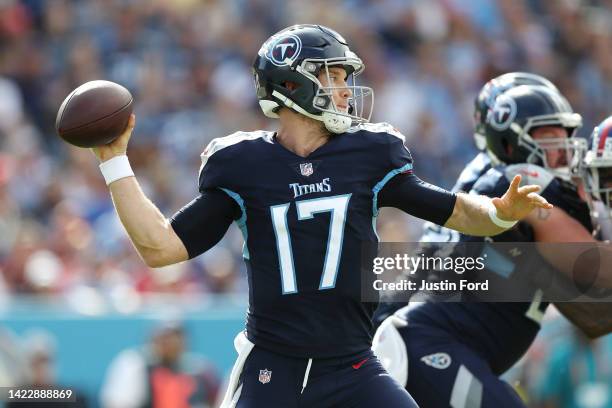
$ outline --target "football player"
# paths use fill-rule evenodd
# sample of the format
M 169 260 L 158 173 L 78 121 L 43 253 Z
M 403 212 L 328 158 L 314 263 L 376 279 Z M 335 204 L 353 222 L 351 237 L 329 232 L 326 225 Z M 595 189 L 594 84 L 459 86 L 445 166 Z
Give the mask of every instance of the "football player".
M 476 181 L 492 167 L 492 161 L 496 164 L 501 164 L 497 158 L 486 149 L 485 125 L 487 117 L 493 109 L 496 97 L 512 87 L 523 85 L 540 85 L 558 91 L 555 85 L 547 79 L 539 75 L 525 72 L 512 72 L 503 74 L 488 81 L 480 90 L 475 100 L 474 107 L 474 138 L 475 144 L 479 151 L 473 159 L 463 169 L 451 191 L 456 192 L 469 192 Z M 455 231 L 430 223 L 425 223 L 425 236 L 433 242 L 445 242 L 454 240 L 457 236 Z M 385 315 L 378 313 L 377 318 Z M 392 308 L 396 308 L 396 305 L 388 305 Z M 533 157 L 534 162 L 538 159 Z
M 374 349 L 392 375 L 403 384 L 420 405 L 430 407 L 523 407 L 523 403 L 509 385 L 498 378 L 523 355 L 537 334 L 547 303 L 542 301 L 542 291 L 534 290 L 532 303 L 438 302 L 435 296 L 417 296 L 425 302 L 413 302 L 385 320 L 377 331 L 374 341 Z M 551 87 L 523 85 L 508 89 L 496 98 L 493 107 L 488 114 L 484 128 L 488 153 L 494 162 L 507 163 L 490 168 L 473 183 L 472 192 L 492 196 L 504 189 L 516 173 L 523 174 L 542 187 L 542 195 L 556 206 L 549 212 L 535 211 L 515 228 L 486 240 L 492 242 L 593 242 L 590 233 L 592 227 L 588 207 L 580 198 L 575 185 L 570 182 L 570 165 L 580 157 L 582 143 L 571 136 L 581 124 L 581 117 L 573 112 L 564 97 Z M 429 231 L 421 240 L 440 243 L 440 234 Z M 449 241 L 474 242 L 482 239 L 461 234 Z M 382 317 L 390 311 L 388 306 L 376 312 Z M 441 279 L 432 271 L 426 271 L 430 279 Z M 605 279 L 597 283 L 610 284 Z M 430 391 L 434 386 L 437 392 Z
M 422 181 L 415 175 L 413 159 L 404 145 L 404 137 L 389 124 L 368 124 L 372 101 L 372 89 L 356 85 L 355 79 L 365 67 L 338 32 L 319 25 L 295 25 L 275 34 L 263 44 L 255 60 L 253 69 L 258 101 L 265 115 L 279 120 L 278 131 L 239 132 L 212 141 L 204 151 L 199 176 L 199 195 L 168 221 L 145 196 L 132 173 L 126 155 L 127 144 L 136 119 L 132 117 L 126 131 L 112 144 L 94 149 L 121 220 L 139 254 L 151 268 L 192 259 L 220 241 L 231 222 L 236 221 L 245 238 L 244 252 L 249 284 L 249 304 L 245 331 L 234 339 L 238 356 L 222 406 L 255 407 L 339 406 L 344 407 L 415 406 L 409 394 L 388 375 L 371 350 L 373 304 L 361 302 L 360 255 L 362 242 L 377 242 L 374 226 L 379 207 L 394 206 L 420 218 L 475 236 L 497 235 L 537 208 L 553 207 L 537 193 L 539 186 L 519 187 L 520 177 L 515 177 L 500 199 L 450 193 Z
M 594 129 L 589 139 L 589 148 L 582 162 L 584 170 L 586 191 L 589 195 L 588 201 L 591 205 L 593 217 L 595 224 L 597 236 L 602 240 L 608 241 L 612 240 L 612 227 L 611 223 L 612 215 L 612 116 L 609 116 L 598 125 Z
M 612 239 L 612 115 L 595 127 L 588 140 L 588 150 L 579 164 L 577 171 L 582 177 L 582 184 L 585 200 L 589 205 L 591 210 L 591 217 L 594 228 L 593 236 L 598 240 L 609 243 Z M 612 331 L 612 310 L 608 302 L 564 302 L 554 304 L 564 316 L 591 338 L 596 338 L 608 334 Z

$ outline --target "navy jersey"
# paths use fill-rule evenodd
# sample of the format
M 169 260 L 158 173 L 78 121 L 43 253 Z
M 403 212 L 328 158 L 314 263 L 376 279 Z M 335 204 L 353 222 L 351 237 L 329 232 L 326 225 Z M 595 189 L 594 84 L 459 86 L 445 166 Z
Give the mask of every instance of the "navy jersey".
M 465 167 L 460 174 L 458 179 L 451 191 L 456 192 L 469 192 L 478 179 L 492 167 L 490 156 L 485 152 L 479 152 Z
M 451 191 L 456 193 L 461 192 L 469 193 L 474 185 L 492 166 L 491 160 L 487 153 L 483 152 L 479 152 L 463 169 Z M 422 242 L 450 242 L 458 240 L 458 232 L 430 223 L 425 223 L 424 228 L 423 235 L 421 239 Z
M 376 242 L 375 221 L 379 207 L 390 205 L 399 207 L 412 214 L 440 224 L 445 223 L 454 208 L 455 195 L 425 184 L 414 175 L 411 155 L 404 145 L 403 136 L 386 124 L 369 124 L 353 128 L 349 132 L 331 137 L 329 141 L 304 159 L 280 145 L 272 132 L 239 132 L 227 137 L 213 140 L 203 154 L 199 180 L 201 193 L 220 190 L 233 199 L 239 209 L 236 221 L 245 239 L 244 254 L 249 282 L 249 306 L 246 325 L 248 338 L 258 346 L 286 355 L 313 358 L 335 357 L 363 352 L 371 347 L 372 327 L 371 319 L 375 304 L 362 304 L 360 272 L 362 243 Z M 184 227 L 176 226 L 176 230 L 188 249 L 198 247 L 185 242 Z M 199 251 L 189 251 L 190 258 Z
M 505 303 L 469 302 L 478 299 L 469 299 L 465 302 L 428 302 L 421 306 L 407 311 L 411 324 L 440 328 L 448 332 L 450 336 L 479 352 L 489 364 L 494 373 L 501 374 L 518 361 L 533 341 L 540 327 L 540 322 L 547 304 L 539 301 L 541 296 L 532 288 L 534 300 L 530 303 L 522 302 Z M 573 186 L 553 177 L 545 170 L 536 166 L 523 164 L 489 169 L 474 185 L 471 192 L 493 197 L 503 195 L 515 174 L 522 174 L 527 183 L 538 184 L 542 187 L 541 195 L 554 205 L 564 210 L 588 229 L 592 230 L 588 207 L 578 196 Z M 532 242 L 534 238 L 532 229 L 524 223 L 520 223 L 515 227 L 491 239 L 497 242 Z M 483 242 L 483 238 L 458 234 L 458 240 L 466 242 Z

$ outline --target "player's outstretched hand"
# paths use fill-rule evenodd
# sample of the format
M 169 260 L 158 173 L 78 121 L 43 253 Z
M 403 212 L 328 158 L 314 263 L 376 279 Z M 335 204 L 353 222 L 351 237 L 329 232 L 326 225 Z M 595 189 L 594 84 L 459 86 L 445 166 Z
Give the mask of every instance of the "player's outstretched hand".
M 91 150 L 101 163 L 117 156 L 126 155 L 128 143 L 135 125 L 135 114 L 131 114 L 126 128 L 122 134 L 112 142 L 106 145 L 94 147 Z
M 501 198 L 496 197 L 491 200 L 497 211 L 497 215 L 501 220 L 511 221 L 520 220 L 524 218 L 537 208 L 549 209 L 553 208 L 552 204 L 548 203 L 546 199 L 537 193 L 541 187 L 537 185 L 527 185 L 520 188 L 521 175 L 516 175 L 513 179 L 508 189 Z

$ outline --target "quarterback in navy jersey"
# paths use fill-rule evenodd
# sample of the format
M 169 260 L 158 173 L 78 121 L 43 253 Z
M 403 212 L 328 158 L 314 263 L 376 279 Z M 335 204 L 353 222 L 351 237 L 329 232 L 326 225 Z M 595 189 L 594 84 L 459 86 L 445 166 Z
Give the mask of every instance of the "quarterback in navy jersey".
M 371 88 L 355 85 L 355 77 L 365 69 L 361 60 L 351 51 L 343 37 L 327 27 L 300 24 L 281 31 L 265 41 L 254 62 L 253 72 L 260 106 L 266 116 L 280 119 L 277 132 L 241 132 L 212 141 L 203 153 L 199 179 L 199 195 L 168 221 L 142 193 L 135 178 L 126 169 L 125 151 L 136 118 L 132 117 L 126 131 L 113 144 L 93 149 L 101 162 L 118 214 L 139 254 L 149 266 L 156 267 L 191 259 L 217 244 L 233 220 L 239 225 L 245 238 L 244 257 L 248 267 L 249 295 L 246 330 L 234 339 L 238 355 L 222 406 L 255 407 L 329 406 L 352 407 L 389 406 L 416 406 L 405 389 L 388 376 L 371 350 L 373 305 L 360 302 L 360 244 L 377 241 L 374 223 L 380 207 L 392 206 L 432 222 L 476 236 L 496 235 L 537 208 L 553 208 L 538 192 L 539 186 L 519 187 L 520 177 L 516 177 L 502 196 L 493 199 L 449 192 L 423 182 L 414 173 L 414 163 L 400 133 L 387 124 L 369 124 Z
M 486 407 L 490 406 L 519 407 L 525 406 L 513 390 L 498 377 L 519 360 L 537 335 L 547 303 L 541 301 L 541 291 L 532 289 L 533 301 L 529 303 L 494 303 L 480 302 L 467 292 L 466 298 L 472 302 L 437 302 L 435 296 L 414 296 L 426 302 L 415 302 L 397 311 L 383 322 L 374 339 L 374 349 L 392 375 L 403 384 L 420 405 L 430 407 Z M 472 183 L 472 193 L 494 196 L 506 188 L 515 174 L 523 174 L 542 187 L 542 195 L 556 207 L 549 213 L 535 212 L 517 227 L 486 240 L 494 242 L 591 242 L 592 225 L 587 204 L 581 198 L 576 187 L 570 180 L 569 166 L 581 157 L 582 142 L 572 140 L 572 135 L 581 122 L 580 117 L 573 113 L 566 100 L 556 90 L 541 86 L 519 86 L 505 91 L 496 102 L 485 128 L 488 149 L 495 162 L 505 161 L 513 164 L 493 166 Z M 496 122 L 509 103 L 516 108 L 513 118 L 505 127 Z M 483 239 L 456 233 L 446 241 L 477 242 Z M 440 233 L 428 230 L 422 241 L 441 242 Z M 391 304 L 377 311 L 379 320 L 393 311 Z M 438 393 L 427 391 L 435 384 Z M 507 146 L 514 148 L 510 155 Z M 434 272 L 427 277 L 437 278 Z
M 227 222 L 236 219 L 245 237 L 244 255 L 250 283 L 250 303 L 247 324 L 247 335 L 257 345 L 286 355 L 324 358 L 358 354 L 369 348 L 371 327 L 372 304 L 360 303 L 361 283 L 359 278 L 361 245 L 365 242 L 377 242 L 373 224 L 378 208 L 393 205 L 437 224 L 444 224 L 452 212 L 455 199 L 454 195 L 421 182 L 412 172 L 412 159 L 403 144 L 403 137 L 387 124 L 362 124 L 336 136 L 304 158 L 283 147 L 272 132 L 239 133 L 212 142 L 205 153 L 200 178 L 200 193 L 221 189 L 235 202 L 228 204 Z M 201 226 L 193 223 L 198 214 L 185 218 L 190 222 L 181 223 L 187 209 L 174 217 L 173 224 L 179 236 L 184 237 L 190 257 L 198 255 L 206 244 L 198 236 Z M 227 163 L 240 163 L 236 167 Z

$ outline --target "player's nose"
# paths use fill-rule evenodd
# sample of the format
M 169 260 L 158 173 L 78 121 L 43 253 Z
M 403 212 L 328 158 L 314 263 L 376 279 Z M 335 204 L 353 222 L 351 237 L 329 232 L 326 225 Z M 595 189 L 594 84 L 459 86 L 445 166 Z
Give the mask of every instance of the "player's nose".
M 341 94 L 341 95 L 344 99 L 348 99 L 352 97 L 353 94 L 351 89 L 345 83 L 345 86 L 340 90 Z
M 554 168 L 564 166 L 568 164 L 566 156 L 562 150 L 551 150 L 548 154 L 548 160 L 550 164 L 549 165 Z

